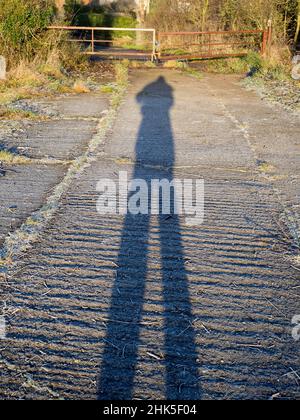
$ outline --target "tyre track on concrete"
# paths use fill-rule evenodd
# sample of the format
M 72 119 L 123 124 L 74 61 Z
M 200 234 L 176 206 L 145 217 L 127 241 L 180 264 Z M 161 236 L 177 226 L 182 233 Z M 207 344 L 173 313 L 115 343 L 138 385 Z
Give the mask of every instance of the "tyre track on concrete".
M 134 162 L 135 145 L 142 119 L 135 96 L 162 74 L 156 71 L 137 73 L 114 128 L 99 152 L 99 157 L 73 182 L 52 222 L 32 250 L 21 258 L 17 268 L 7 276 L 7 304 L 8 338 L 1 342 L 1 377 L 0 394 L 2 398 L 74 398 L 78 399 L 117 398 L 162 398 L 269 398 L 278 393 L 283 398 L 300 397 L 299 384 L 291 369 L 298 370 L 299 346 L 291 337 L 291 318 L 299 309 L 299 276 L 283 257 L 291 251 L 293 244 L 286 227 L 284 233 L 275 222 L 282 210 L 269 182 L 261 177 L 254 157 L 249 146 L 218 108 L 204 80 L 200 82 L 179 73 L 164 72 L 165 83 L 173 88 L 174 102 L 171 117 L 176 157 L 172 173 L 179 178 L 204 178 L 206 182 L 205 221 L 202 226 L 188 227 L 183 220 L 137 217 L 124 229 L 124 218 L 120 216 L 100 216 L 96 210 L 96 182 L 103 177 L 117 180 L 119 170 L 127 170 L 130 177 L 136 170 L 130 162 Z M 159 117 L 165 102 L 164 85 L 146 94 L 146 104 L 157 125 L 149 125 L 144 141 L 150 145 L 163 129 Z M 161 166 L 161 159 L 168 167 L 168 154 L 156 152 L 146 146 L 150 164 L 158 163 L 159 169 L 143 167 L 147 160 L 139 162 L 139 175 L 146 180 L 170 177 L 170 171 Z M 118 299 L 113 297 L 116 283 L 120 285 Z M 147 245 L 147 272 L 142 250 Z M 162 238 L 169 239 L 162 256 Z M 187 300 L 183 277 L 187 283 L 190 296 Z M 121 247 L 125 235 L 128 248 Z M 137 327 L 138 333 L 133 341 L 132 333 Z M 144 288 L 141 298 L 140 284 L 143 280 Z M 189 108 L 181 108 L 182 103 L 189 103 Z M 132 389 L 126 387 L 133 377 Z M 221 146 L 218 154 L 215 142 Z M 171 376 L 174 385 L 167 383 Z

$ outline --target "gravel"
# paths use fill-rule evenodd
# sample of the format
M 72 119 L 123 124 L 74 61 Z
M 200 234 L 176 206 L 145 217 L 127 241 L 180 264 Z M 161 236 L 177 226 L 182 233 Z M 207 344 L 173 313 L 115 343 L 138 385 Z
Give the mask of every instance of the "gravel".
M 59 113 L 54 109 L 48 106 L 34 102 L 31 100 L 19 100 L 10 104 L 9 108 L 14 110 L 21 111 L 29 112 L 40 116 L 45 116 L 51 118 L 60 116 L 59 115 Z
M 244 82 L 245 86 L 249 88 L 256 91 L 263 98 L 280 105 L 289 110 L 298 113 L 300 112 L 300 86 L 299 82 L 297 82 L 286 80 L 279 80 L 252 78 L 247 78 Z

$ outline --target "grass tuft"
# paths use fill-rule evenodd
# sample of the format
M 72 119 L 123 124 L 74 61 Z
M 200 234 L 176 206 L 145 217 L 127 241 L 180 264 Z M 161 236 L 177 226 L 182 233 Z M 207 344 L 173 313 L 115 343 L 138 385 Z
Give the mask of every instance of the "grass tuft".
M 0 150 L 0 162 L 5 163 L 10 165 L 17 164 L 25 164 L 29 162 L 30 160 L 30 159 L 24 156 L 14 154 L 9 151 L 4 150 Z
M 26 120 L 44 120 L 48 117 L 42 116 L 38 114 L 31 111 L 27 111 L 18 109 L 14 109 L 8 106 L 0 106 L 0 120 L 12 120 L 16 121 L 28 119 Z
M 169 60 L 165 62 L 164 61 L 163 67 L 167 69 L 185 69 L 187 66 L 185 62 L 183 62 L 175 60 Z
M 128 85 L 128 76 L 129 62 L 128 60 L 124 60 L 124 61 L 115 65 L 116 81 L 117 84 L 119 88 L 126 88 Z
M 114 93 L 116 89 L 116 85 L 110 83 L 105 85 L 104 85 L 100 87 L 100 92 L 103 93 L 108 94 L 112 94 Z
M 73 91 L 78 94 L 90 93 L 90 89 L 88 87 L 84 82 L 80 80 L 76 80 L 73 86 Z
M 133 69 L 151 69 L 156 68 L 156 64 L 154 62 L 150 61 L 141 61 L 133 60 L 129 62 L 129 67 Z
M 259 171 L 263 173 L 271 173 L 275 171 L 275 167 L 267 162 L 259 162 L 258 165 Z

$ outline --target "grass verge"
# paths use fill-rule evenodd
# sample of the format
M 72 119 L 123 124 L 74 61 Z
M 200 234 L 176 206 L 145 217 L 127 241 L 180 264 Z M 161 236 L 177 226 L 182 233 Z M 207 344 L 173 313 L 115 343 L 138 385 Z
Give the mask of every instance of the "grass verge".
M 110 64 L 96 63 L 86 63 L 72 69 L 71 63 L 65 68 L 63 63 L 56 53 L 52 52 L 44 64 L 39 59 L 33 62 L 23 61 L 15 68 L 8 73 L 7 81 L 0 81 L 0 118 L 16 119 L 27 118 L 35 118 L 34 114 L 29 113 L 21 115 L 19 112 L 10 112 L 9 105 L 19 100 L 43 97 L 53 97 L 62 94 L 84 94 L 93 91 L 97 92 L 106 81 L 112 79 L 115 75 L 115 70 Z

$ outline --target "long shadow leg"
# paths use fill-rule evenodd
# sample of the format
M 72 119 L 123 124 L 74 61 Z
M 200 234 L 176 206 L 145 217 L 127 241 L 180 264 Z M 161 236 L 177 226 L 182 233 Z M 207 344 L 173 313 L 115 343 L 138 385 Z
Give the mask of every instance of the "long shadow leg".
M 145 281 L 147 273 L 147 250 L 149 223 L 149 216 L 134 216 L 128 215 L 125 221 L 121 246 L 119 252 L 117 277 L 113 289 L 105 347 L 102 359 L 102 367 L 99 384 L 98 395 L 99 400 L 105 399 L 128 400 L 132 399 L 134 377 L 137 360 L 139 339 L 139 331 L 144 297 Z
M 166 374 L 166 390 L 167 398 L 173 400 L 183 400 L 200 399 L 200 390 L 198 384 L 198 369 L 197 354 L 195 340 L 195 334 L 193 326 L 193 318 L 187 278 L 187 274 L 184 262 L 183 248 L 178 215 L 173 215 L 171 219 L 161 216 L 160 221 L 160 231 L 162 266 L 163 292 L 165 311 L 164 315 Z

